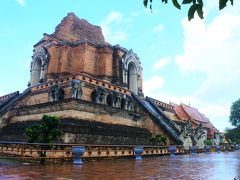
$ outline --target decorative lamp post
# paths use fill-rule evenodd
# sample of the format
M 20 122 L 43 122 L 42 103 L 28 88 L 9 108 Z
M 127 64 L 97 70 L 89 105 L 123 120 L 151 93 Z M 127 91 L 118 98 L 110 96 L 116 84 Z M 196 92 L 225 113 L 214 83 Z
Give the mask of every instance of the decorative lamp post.
M 175 155 L 176 150 L 176 146 L 170 145 L 172 146 L 169 146 L 170 157 L 174 157 Z
M 190 149 L 191 154 L 194 155 L 196 154 L 196 146 L 192 146 Z
M 210 145 L 206 145 L 204 148 L 205 148 L 205 151 L 208 155 L 210 152 L 211 146 Z
M 216 146 L 216 150 L 219 154 L 221 150 L 221 147 L 220 146 Z
M 82 146 L 73 146 L 72 148 L 73 160 L 73 164 L 76 165 L 82 165 L 83 163 L 81 158 L 85 151 L 85 148 Z
M 141 156 L 143 152 L 143 147 L 134 147 L 135 159 L 138 160 L 142 160 L 142 157 Z

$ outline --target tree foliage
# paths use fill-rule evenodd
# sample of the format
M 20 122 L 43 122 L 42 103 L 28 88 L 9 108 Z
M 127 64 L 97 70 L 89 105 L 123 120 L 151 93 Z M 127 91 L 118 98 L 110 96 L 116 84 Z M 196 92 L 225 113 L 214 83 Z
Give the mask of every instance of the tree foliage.
M 204 140 L 204 145 L 212 145 L 213 144 L 212 140 Z
M 159 134 L 155 135 L 154 135 L 150 138 L 150 142 L 154 143 L 152 144 L 161 145 L 166 145 L 166 142 L 167 138 L 166 137 Z
M 28 142 L 33 143 L 50 143 L 58 138 L 62 136 L 62 132 L 56 128 L 60 125 L 60 120 L 56 117 L 55 116 L 51 116 L 43 115 L 41 122 L 41 124 L 31 126 L 25 130 L 26 137 L 27 135 Z
M 235 128 L 230 129 L 228 127 L 225 131 L 225 136 L 226 138 L 231 140 L 232 143 L 236 144 L 240 144 L 240 127 L 237 127 Z
M 51 147 L 50 143 L 62 136 L 62 132 L 61 131 L 57 129 L 60 124 L 60 120 L 56 117 L 55 116 L 51 116 L 43 115 L 42 119 L 40 124 L 34 125 L 26 129 L 25 132 L 27 139 L 29 143 L 45 143 L 47 144 L 43 145 L 40 146 L 41 150 L 39 153 L 40 160 L 41 164 L 45 163 L 45 161 L 44 157 L 46 157 L 46 150 L 51 149 Z M 48 144 L 50 145 L 45 145 Z
M 182 0 L 182 4 L 180 5 L 178 1 L 179 0 L 172 0 L 173 5 L 178 9 L 180 10 L 181 9 L 181 5 L 190 5 L 190 7 L 188 11 L 188 17 L 189 21 L 194 18 L 194 15 L 197 11 L 198 16 L 202 19 L 204 18 L 203 13 L 203 9 L 204 3 L 203 5 L 203 0 Z M 230 2 L 232 6 L 233 4 L 233 0 L 219 0 L 219 10 L 221 10 L 226 7 L 228 2 Z M 152 11 L 152 4 L 153 0 L 143 0 L 143 3 L 146 8 L 147 8 L 149 4 L 149 7 Z M 163 4 L 164 3 L 168 3 L 168 0 L 161 0 Z
M 240 99 L 236 100 L 238 101 L 233 102 L 232 107 L 231 105 L 231 110 L 230 114 L 229 121 L 232 125 L 236 127 L 240 127 Z
M 231 105 L 231 110 L 230 114 L 229 121 L 232 125 L 233 126 L 235 127 L 231 129 L 229 128 L 228 127 L 225 131 L 225 134 L 226 138 L 231 140 L 232 143 L 236 143 L 239 144 L 240 142 L 240 99 L 236 100 L 238 101 L 233 102 L 232 107 Z

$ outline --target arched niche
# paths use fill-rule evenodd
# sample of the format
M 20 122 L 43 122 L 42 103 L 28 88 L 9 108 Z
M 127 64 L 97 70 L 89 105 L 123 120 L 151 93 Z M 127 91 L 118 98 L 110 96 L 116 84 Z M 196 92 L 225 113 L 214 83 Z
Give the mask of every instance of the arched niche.
M 31 83 L 33 86 L 39 84 L 41 77 L 42 61 L 41 59 L 37 59 L 34 63 L 32 69 L 32 83 Z
M 122 75 L 121 73 L 122 78 L 122 82 L 123 86 L 127 87 L 128 89 L 136 94 L 141 94 L 142 88 L 142 69 L 140 61 L 137 55 L 131 50 L 129 52 L 128 50 L 124 56 L 123 55 L 122 62 Z
M 36 50 L 32 58 L 33 59 L 31 65 L 31 71 L 30 69 L 31 74 L 31 78 L 30 85 L 33 86 L 43 82 L 46 81 L 46 75 L 49 61 L 50 57 L 48 52 L 46 48 L 42 46 L 35 49 Z
M 138 82 L 137 76 L 138 78 L 136 66 L 132 61 L 130 64 L 129 62 L 128 69 L 128 84 L 127 82 L 129 90 L 137 94 L 138 92 L 138 84 L 137 80 Z

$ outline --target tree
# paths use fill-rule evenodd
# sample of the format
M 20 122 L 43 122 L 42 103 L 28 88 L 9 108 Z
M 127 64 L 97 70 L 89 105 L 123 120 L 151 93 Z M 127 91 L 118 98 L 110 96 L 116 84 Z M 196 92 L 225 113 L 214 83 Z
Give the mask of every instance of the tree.
M 233 102 L 232 107 L 231 105 L 231 109 L 229 121 L 232 125 L 236 127 L 240 127 L 240 99 L 236 100 L 238 101 Z
M 56 128 L 60 125 L 60 120 L 56 117 L 55 116 L 51 116 L 43 115 L 42 119 L 40 124 L 34 125 L 26 129 L 25 132 L 27 139 L 29 143 L 46 143 L 50 145 L 41 145 L 41 150 L 42 150 L 39 155 L 39 157 L 46 157 L 46 151 L 43 150 L 51 149 L 50 143 L 62 136 L 62 132 Z M 45 163 L 45 159 L 43 158 L 41 158 L 41 163 Z
M 204 140 L 204 144 L 207 145 L 212 145 L 213 144 L 212 140 L 208 139 L 209 140 Z
M 225 136 L 226 138 L 231 140 L 232 143 L 236 144 L 240 144 L 240 127 L 235 127 L 237 128 L 231 128 L 233 129 L 227 128 L 226 128 L 225 132 Z
M 205 18 L 203 16 L 203 0 L 182 0 L 182 5 L 190 5 L 190 7 L 188 11 L 188 17 L 189 21 L 194 18 L 194 15 L 196 11 L 198 15 L 201 19 Z M 230 2 L 232 6 L 233 4 L 233 0 L 219 0 L 219 10 L 221 10 L 226 7 L 228 2 Z M 149 7 L 152 11 L 152 4 L 153 0 L 143 0 L 143 3 L 146 8 L 148 7 L 148 3 L 149 5 Z M 173 5 L 178 9 L 180 10 L 181 9 L 181 5 L 179 4 L 178 0 L 172 0 Z M 168 0 L 161 0 L 163 4 L 164 3 L 168 3 Z
M 232 125 L 233 126 L 235 127 L 231 129 L 229 128 L 228 128 L 225 130 L 226 134 L 225 133 L 226 138 L 231 140 L 232 143 L 235 143 L 239 144 L 240 142 L 240 99 L 236 100 L 238 101 L 233 102 L 232 107 L 231 105 L 231 110 L 230 114 L 229 121 Z
M 161 145 L 166 145 L 166 142 L 167 138 L 166 137 L 161 135 L 162 134 L 156 134 L 158 135 L 154 135 L 150 138 L 150 142 L 154 143 L 152 144 Z

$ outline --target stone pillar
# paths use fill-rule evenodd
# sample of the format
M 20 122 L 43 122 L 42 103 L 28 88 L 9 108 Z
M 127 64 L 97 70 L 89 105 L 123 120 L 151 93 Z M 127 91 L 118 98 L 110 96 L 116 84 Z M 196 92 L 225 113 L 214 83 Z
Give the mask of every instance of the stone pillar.
M 40 74 L 40 81 L 42 79 L 43 81 L 44 77 L 44 69 L 42 64 Z

